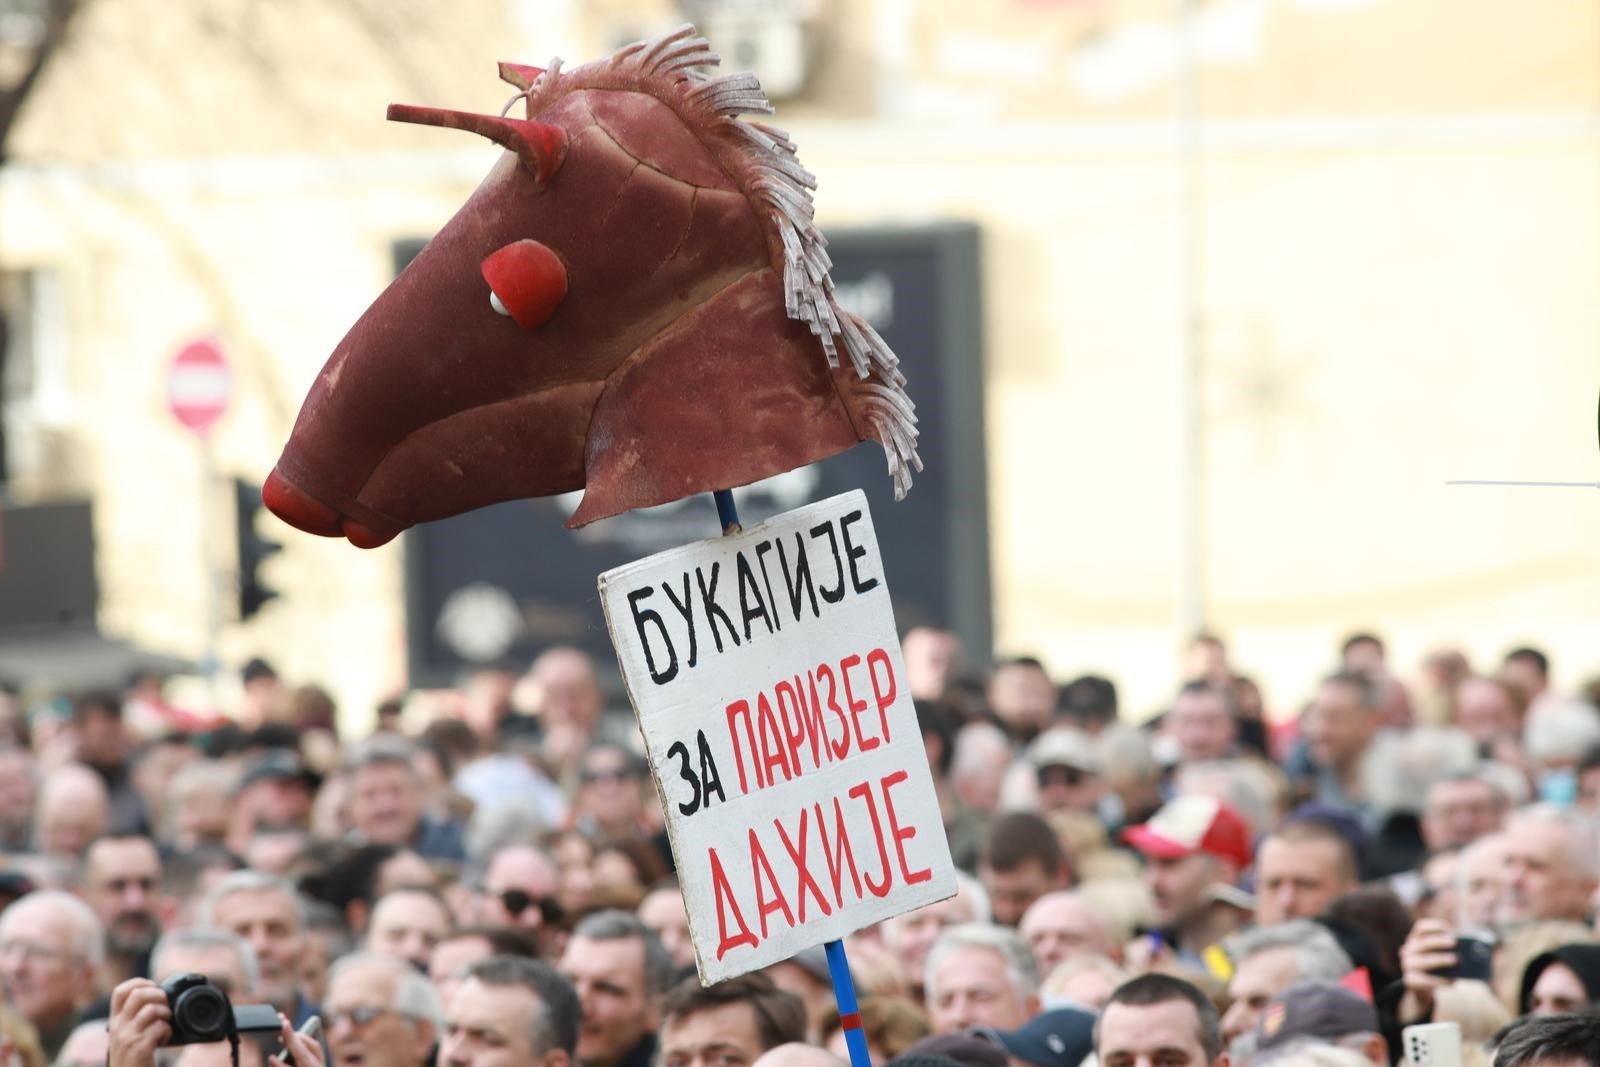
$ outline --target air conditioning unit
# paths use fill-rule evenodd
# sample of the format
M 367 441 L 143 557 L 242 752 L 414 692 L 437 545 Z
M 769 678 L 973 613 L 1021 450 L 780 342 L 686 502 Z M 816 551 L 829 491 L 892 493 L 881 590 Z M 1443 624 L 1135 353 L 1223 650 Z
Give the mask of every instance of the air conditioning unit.
M 774 101 L 799 95 L 803 91 L 809 71 L 808 40 L 804 21 L 786 14 L 738 11 L 709 14 L 699 27 L 722 60 L 719 72 L 729 73 L 749 70 L 756 74 L 768 98 Z

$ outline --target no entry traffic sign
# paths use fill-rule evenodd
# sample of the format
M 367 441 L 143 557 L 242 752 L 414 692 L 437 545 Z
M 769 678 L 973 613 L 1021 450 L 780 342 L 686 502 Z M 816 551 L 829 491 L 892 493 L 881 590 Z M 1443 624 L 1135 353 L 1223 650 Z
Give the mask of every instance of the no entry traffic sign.
M 170 409 L 179 423 L 197 434 L 205 435 L 226 410 L 231 390 L 231 373 L 220 346 L 214 340 L 200 339 L 189 343 L 180 350 L 169 367 L 167 382 L 167 395 Z

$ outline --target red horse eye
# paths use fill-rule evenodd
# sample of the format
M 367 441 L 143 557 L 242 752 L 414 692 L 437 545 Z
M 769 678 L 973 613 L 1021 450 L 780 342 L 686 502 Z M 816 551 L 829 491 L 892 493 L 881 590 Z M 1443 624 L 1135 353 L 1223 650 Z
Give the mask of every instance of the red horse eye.
M 482 261 L 481 272 L 491 291 L 491 304 L 497 312 L 508 315 L 525 328 L 536 328 L 548 320 L 567 293 L 567 275 L 565 265 L 549 247 L 535 240 L 523 239 L 501 247 Z

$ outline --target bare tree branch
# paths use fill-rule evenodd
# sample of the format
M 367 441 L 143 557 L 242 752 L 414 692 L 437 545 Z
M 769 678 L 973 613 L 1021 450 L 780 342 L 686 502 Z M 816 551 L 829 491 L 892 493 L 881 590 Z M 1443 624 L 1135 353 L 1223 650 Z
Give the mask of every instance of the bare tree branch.
M 0 87 L 0 165 L 6 161 L 9 135 L 28 97 L 52 57 L 65 41 L 74 18 L 90 0 L 45 0 L 42 13 L 43 25 L 42 35 L 25 60 L 21 77 L 12 84 Z

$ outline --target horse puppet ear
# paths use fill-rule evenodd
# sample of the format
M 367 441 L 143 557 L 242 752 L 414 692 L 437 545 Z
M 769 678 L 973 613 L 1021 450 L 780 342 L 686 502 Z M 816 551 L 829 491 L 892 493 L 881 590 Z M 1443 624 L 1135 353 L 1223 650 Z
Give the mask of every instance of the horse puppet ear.
M 568 137 L 563 127 L 529 120 L 436 108 L 397 104 L 391 104 L 386 112 L 388 120 L 465 130 L 481 135 L 516 153 L 534 177 L 537 187 L 542 190 L 564 161 L 568 148 Z
M 769 269 L 750 274 L 675 322 L 610 377 L 594 409 L 585 446 L 585 494 L 568 525 L 576 527 L 632 509 L 657 505 L 704 492 L 749 484 L 844 451 L 864 439 L 842 397 L 856 386 L 852 370 L 829 370 L 807 326 L 786 317 L 781 282 Z

